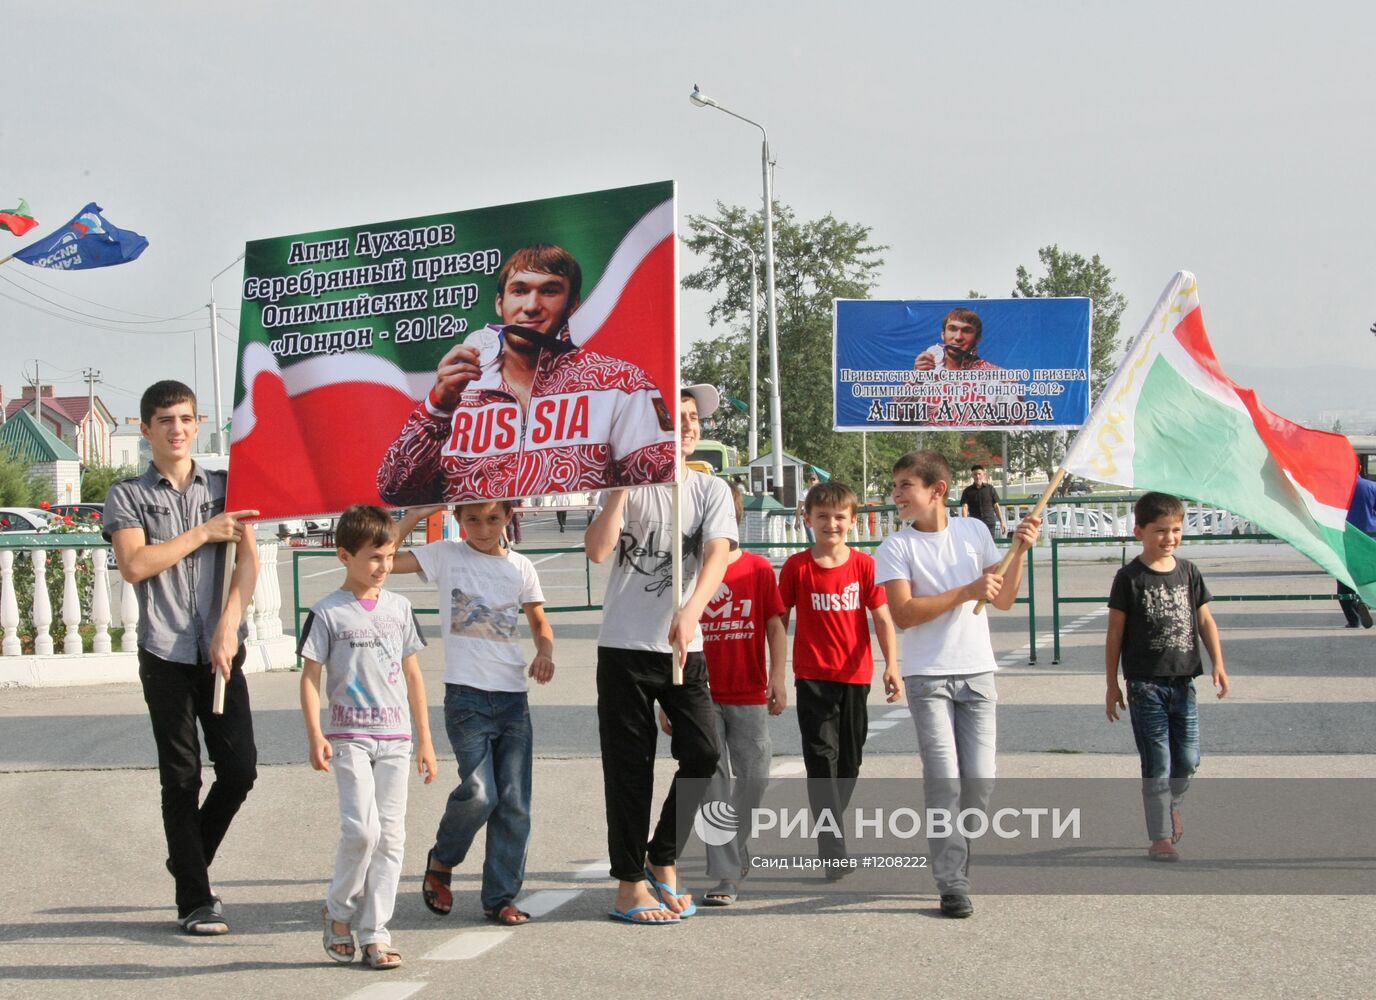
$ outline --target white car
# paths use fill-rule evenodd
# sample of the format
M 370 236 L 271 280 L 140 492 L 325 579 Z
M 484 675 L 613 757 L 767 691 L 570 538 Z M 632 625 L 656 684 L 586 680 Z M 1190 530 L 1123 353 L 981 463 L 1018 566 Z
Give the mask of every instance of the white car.
M 1185 519 L 1184 530 L 1185 535 L 1235 535 L 1243 533 L 1253 533 L 1255 529 L 1251 522 L 1221 510 L 1205 510 L 1188 513 Z
M 1128 533 L 1125 520 L 1098 509 L 1088 507 L 1063 505 L 1050 508 L 1044 514 L 1041 532 L 1049 537 L 1108 537 L 1123 536 Z
M 22 507 L 0 508 L 0 531 L 7 532 L 43 533 L 49 531 L 49 514 L 40 508 Z

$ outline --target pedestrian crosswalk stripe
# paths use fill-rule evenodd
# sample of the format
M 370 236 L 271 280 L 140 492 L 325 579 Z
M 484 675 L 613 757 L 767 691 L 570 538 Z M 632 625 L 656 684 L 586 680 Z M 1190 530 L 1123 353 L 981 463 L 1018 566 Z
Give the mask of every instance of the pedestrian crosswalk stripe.
M 431 961 L 457 961 L 473 959 L 502 943 L 513 934 L 512 930 L 474 930 L 463 932 L 426 954 L 424 958 Z

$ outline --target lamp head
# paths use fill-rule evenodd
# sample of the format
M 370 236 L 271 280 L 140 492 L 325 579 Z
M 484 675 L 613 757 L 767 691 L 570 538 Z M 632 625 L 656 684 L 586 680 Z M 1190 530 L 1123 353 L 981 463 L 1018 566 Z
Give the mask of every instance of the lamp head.
M 717 107 L 716 101 L 702 94 L 695 83 L 690 97 L 690 102 L 697 107 Z

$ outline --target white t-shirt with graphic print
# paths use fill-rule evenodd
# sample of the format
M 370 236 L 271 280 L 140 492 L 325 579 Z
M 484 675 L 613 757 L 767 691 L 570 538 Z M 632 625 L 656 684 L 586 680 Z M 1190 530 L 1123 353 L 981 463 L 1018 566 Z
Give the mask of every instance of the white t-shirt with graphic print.
M 413 550 L 423 579 L 437 586 L 441 629 L 445 645 L 445 683 L 464 685 L 487 691 L 522 692 L 527 690 L 526 660 L 520 644 L 519 617 L 523 604 L 546 601 L 534 566 L 527 557 L 508 549 L 502 556 L 478 552 L 465 541 L 441 540 Z

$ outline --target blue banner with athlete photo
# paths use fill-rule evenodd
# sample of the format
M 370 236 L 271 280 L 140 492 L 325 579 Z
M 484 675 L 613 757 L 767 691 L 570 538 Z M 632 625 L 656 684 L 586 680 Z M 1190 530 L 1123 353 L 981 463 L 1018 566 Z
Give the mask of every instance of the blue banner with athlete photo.
M 1089 362 L 1092 302 L 1087 298 L 1021 298 L 1007 299 L 875 301 L 837 299 L 834 304 L 834 429 L 841 431 L 932 429 L 975 430 L 1048 430 L 1080 427 L 1089 414 Z

